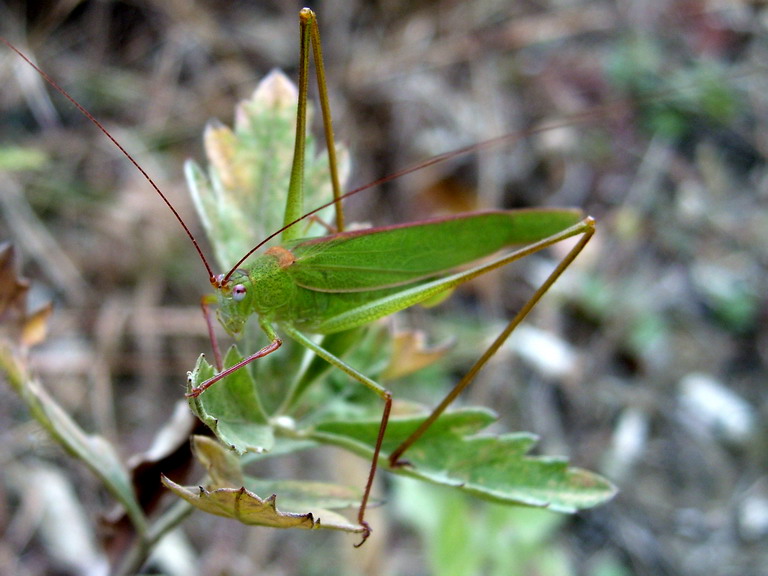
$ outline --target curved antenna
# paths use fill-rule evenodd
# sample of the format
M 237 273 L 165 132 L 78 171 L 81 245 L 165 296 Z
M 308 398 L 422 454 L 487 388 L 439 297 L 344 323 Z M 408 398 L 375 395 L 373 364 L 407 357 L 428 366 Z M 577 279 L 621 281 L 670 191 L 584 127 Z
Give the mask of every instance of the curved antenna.
M 216 278 L 197 241 L 177 211 L 166 196 L 154 181 L 127 150 L 115 139 L 99 121 L 52 78 L 5 38 L 0 37 L 0 41 L 18 55 L 38 73 L 51 86 L 68 100 L 110 140 L 119 150 L 135 167 L 148 182 L 171 211 L 192 242 L 206 269 L 212 284 L 214 284 Z
M 232 274 L 256 251 L 285 230 L 295 225 L 305 219 L 341 201 L 371 188 L 376 187 L 422 169 L 457 157 L 528 137 L 545 131 L 568 126 L 581 121 L 585 121 L 592 117 L 602 116 L 605 112 L 621 106 L 623 102 L 618 101 L 594 108 L 572 116 L 562 121 L 545 124 L 523 132 L 517 132 L 498 136 L 482 142 L 469 145 L 447 152 L 438 155 L 401 170 L 380 178 L 347 192 L 335 199 L 325 203 L 306 213 L 270 234 L 245 254 L 222 279 L 222 284 L 226 284 Z
M 285 230 L 320 211 L 361 192 L 415 172 L 419 170 L 469 153 L 483 150 L 506 143 L 512 142 L 550 130 L 567 127 L 587 121 L 593 118 L 599 118 L 612 111 L 622 111 L 627 101 L 621 97 L 602 105 L 573 114 L 562 120 L 543 124 L 528 130 L 501 135 L 482 142 L 466 146 L 447 152 L 438 155 L 354 189 L 331 201 L 327 202 L 308 212 L 272 233 L 245 254 L 225 276 L 221 277 L 224 284 L 237 268 L 256 251 Z M 680 87 L 675 87 L 638 98 L 637 102 L 646 102 L 656 98 L 672 95 L 680 91 Z M 735 74 L 730 78 L 736 78 L 749 75 L 753 73 L 747 71 Z M 766 67 L 758 67 L 761 72 Z

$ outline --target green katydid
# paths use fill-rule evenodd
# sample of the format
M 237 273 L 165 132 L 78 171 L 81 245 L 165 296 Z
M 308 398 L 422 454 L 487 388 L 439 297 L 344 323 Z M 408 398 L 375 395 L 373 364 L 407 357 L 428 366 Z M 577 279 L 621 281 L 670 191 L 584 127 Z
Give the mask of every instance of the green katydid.
M 306 334 L 330 334 L 356 328 L 442 294 L 474 278 L 565 239 L 578 235 L 582 237 L 482 357 L 413 435 L 389 455 L 390 466 L 402 465 L 401 455 L 422 435 L 472 379 L 586 244 L 594 232 L 594 220 L 573 210 L 482 212 L 380 228 L 343 233 L 342 198 L 335 169 L 334 144 L 317 21 L 311 9 L 301 11 L 301 40 L 299 94 L 295 149 L 284 227 L 241 258 L 228 274 L 212 278 L 219 320 L 230 335 L 239 336 L 248 318 L 256 313 L 260 326 L 271 341 L 267 346 L 187 392 L 193 398 L 221 379 L 245 365 L 278 349 L 282 343 L 276 332 L 281 331 L 374 392 L 385 402 L 372 463 L 358 514 L 364 542 L 371 530 L 364 517 L 393 400 L 390 392 L 310 339 Z M 295 224 L 318 210 L 303 215 L 302 194 L 309 55 L 313 49 L 333 185 L 337 233 L 318 238 L 300 239 Z M 469 269 L 449 274 L 454 269 L 498 252 L 502 248 L 523 244 L 528 246 Z M 282 234 L 282 246 L 270 248 L 245 267 L 240 268 L 252 253 L 277 234 Z
M 417 441 L 471 381 L 589 241 L 594 232 L 594 220 L 573 210 L 487 211 L 352 232 L 345 231 L 341 200 L 362 189 L 342 195 L 335 167 L 335 151 L 317 21 L 310 9 L 301 10 L 301 37 L 299 95 L 294 159 L 283 227 L 243 256 L 227 274 L 214 275 L 196 240 L 170 202 L 138 164 L 92 116 L 62 90 L 65 95 L 104 132 L 139 169 L 175 215 L 191 239 L 208 272 L 216 295 L 203 299 L 204 310 L 215 301 L 220 322 L 229 334 L 239 336 L 248 318 L 254 314 L 271 343 L 232 366 L 222 371 L 220 354 L 209 322 L 218 374 L 187 392 L 189 397 L 197 397 L 215 383 L 249 363 L 276 351 L 281 345 L 280 333 L 285 334 L 378 395 L 384 402 L 373 458 L 357 515 L 363 543 L 372 532 L 365 515 L 392 406 L 392 393 L 312 340 L 307 334 L 331 334 L 355 328 L 419 303 L 434 299 L 466 282 L 568 238 L 582 236 L 579 240 L 483 355 L 414 433 L 388 455 L 389 466 L 404 466 L 403 453 Z M 304 214 L 302 194 L 310 49 L 313 52 L 335 200 Z M 336 210 L 336 233 L 317 238 L 299 239 L 298 222 L 333 204 Z M 464 270 L 455 270 L 518 244 L 525 246 Z M 257 249 L 279 234 L 282 243 L 245 263 Z

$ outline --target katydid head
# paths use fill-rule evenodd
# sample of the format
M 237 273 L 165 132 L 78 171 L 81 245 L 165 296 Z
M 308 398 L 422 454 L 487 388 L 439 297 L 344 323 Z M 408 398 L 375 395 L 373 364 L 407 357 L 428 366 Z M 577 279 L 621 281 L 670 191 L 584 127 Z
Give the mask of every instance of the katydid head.
M 228 334 L 236 338 L 240 336 L 252 308 L 252 296 L 255 290 L 251 290 L 252 282 L 247 272 L 241 269 L 237 269 L 226 275 L 221 274 L 215 277 L 213 284 L 216 290 L 217 304 L 217 318 Z
M 292 253 L 285 248 L 273 247 L 254 259 L 246 268 L 237 268 L 224 275 L 219 275 L 213 279 L 217 300 L 217 318 L 227 333 L 234 337 L 240 336 L 249 316 L 255 313 L 268 320 L 279 314 L 279 310 L 291 302 L 297 286 L 286 273 L 286 269 L 292 265 L 295 260 Z

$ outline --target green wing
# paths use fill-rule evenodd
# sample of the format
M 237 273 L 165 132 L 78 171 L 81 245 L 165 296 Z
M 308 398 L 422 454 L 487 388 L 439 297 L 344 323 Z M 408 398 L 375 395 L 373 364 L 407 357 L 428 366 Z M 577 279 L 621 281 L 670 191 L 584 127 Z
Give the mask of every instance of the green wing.
M 485 211 L 415 222 L 404 225 L 367 229 L 300 241 L 288 247 L 296 258 L 295 263 L 286 270 L 297 285 L 310 290 L 325 292 L 358 292 L 406 285 L 453 269 L 490 255 L 506 247 L 539 241 L 576 224 L 583 217 L 579 210 L 546 210 Z

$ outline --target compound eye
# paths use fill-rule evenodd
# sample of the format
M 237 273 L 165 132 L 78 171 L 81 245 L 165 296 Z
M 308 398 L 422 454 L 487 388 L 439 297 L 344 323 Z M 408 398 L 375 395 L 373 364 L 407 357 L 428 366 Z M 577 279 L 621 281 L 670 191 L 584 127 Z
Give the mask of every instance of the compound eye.
M 242 301 L 245 297 L 247 291 L 245 286 L 241 284 L 236 284 L 232 289 L 232 297 L 234 301 L 238 302 Z

